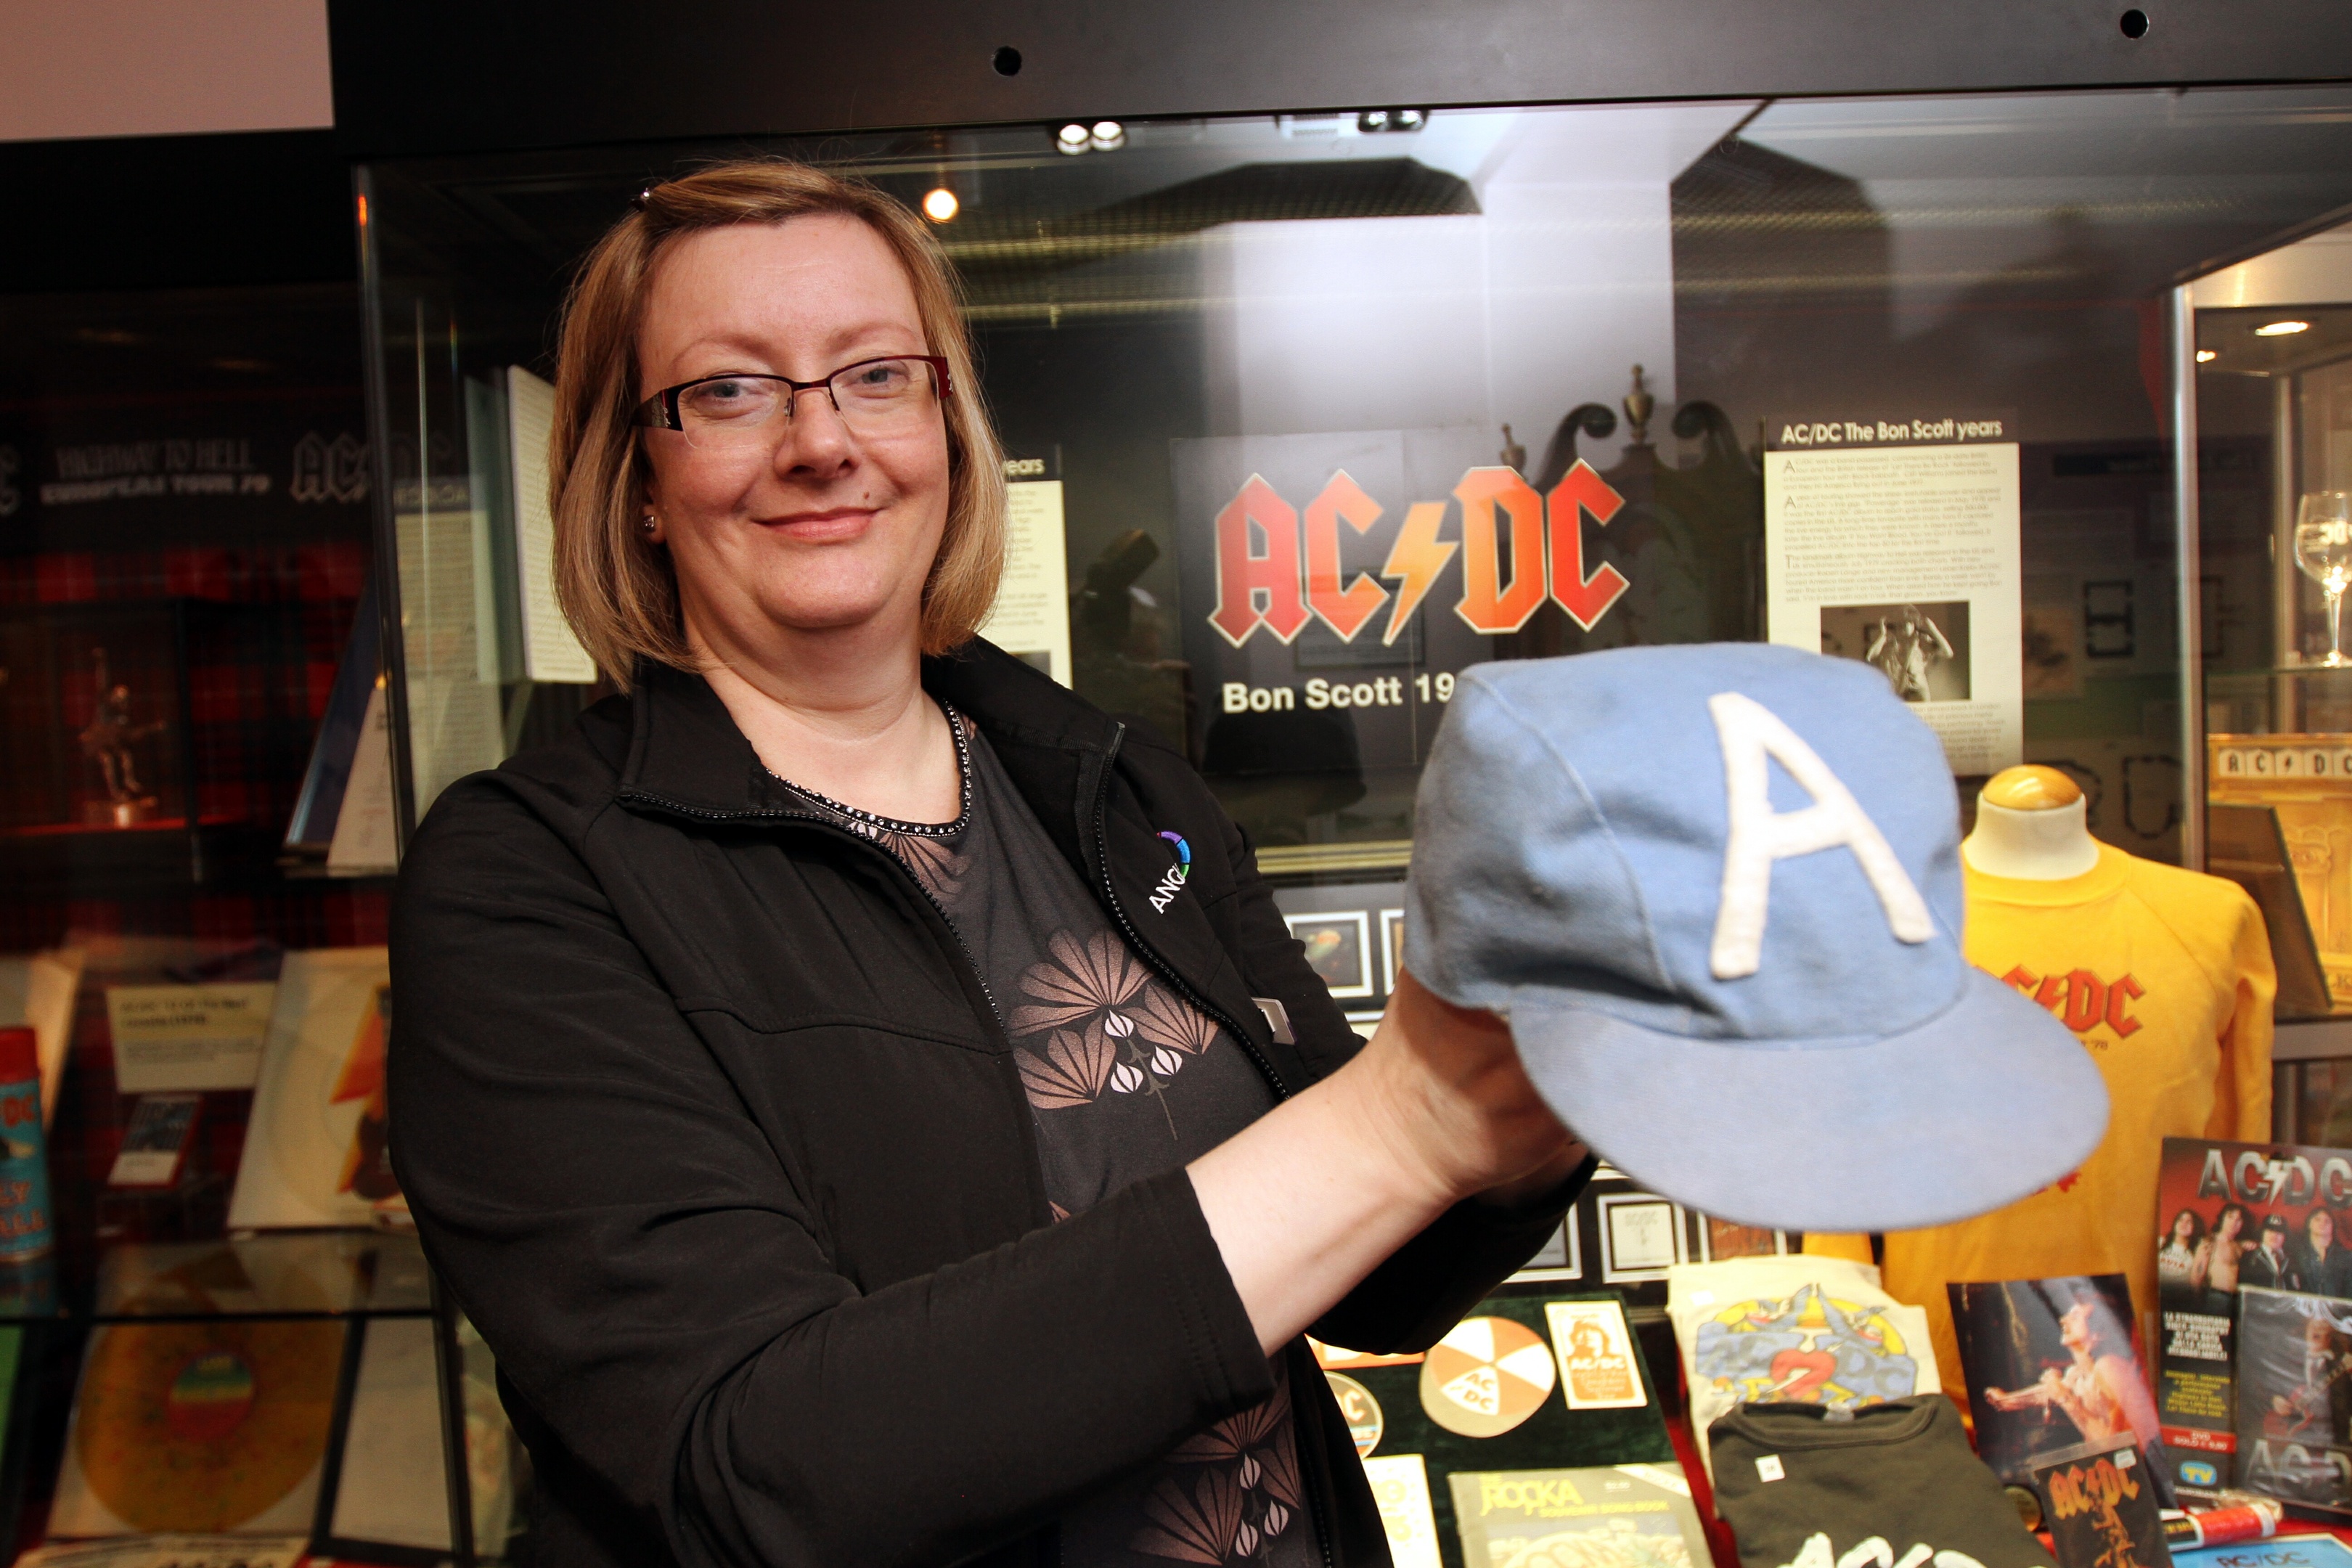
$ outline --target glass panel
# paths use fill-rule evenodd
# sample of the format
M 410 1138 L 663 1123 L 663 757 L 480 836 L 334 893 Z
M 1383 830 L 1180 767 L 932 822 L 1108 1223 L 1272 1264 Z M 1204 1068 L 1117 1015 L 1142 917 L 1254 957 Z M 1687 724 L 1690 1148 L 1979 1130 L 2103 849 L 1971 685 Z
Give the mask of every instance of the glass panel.
M 1923 704 L 1965 779 L 2027 757 L 2068 768 L 2089 787 L 2094 831 L 2141 855 L 2178 856 L 2180 755 L 2164 296 L 2177 280 L 2352 200 L 2352 92 L 2329 89 L 2118 92 L 1318 115 L 954 132 L 762 144 L 865 176 L 925 210 L 961 272 L 1031 541 L 1018 647 L 1102 705 L 1181 739 L 1278 875 L 1390 877 L 1405 861 L 1417 772 L 1458 671 L 1480 661 L 1656 642 L 1769 637 L 1877 660 Z M 374 315 L 393 445 L 416 800 L 577 706 L 587 688 L 517 684 L 511 480 L 488 437 L 512 365 L 542 375 L 565 272 L 643 184 L 741 143 L 381 164 L 369 170 Z M 1804 536 L 1799 514 L 1856 474 L 1870 489 L 1854 523 Z M 1802 561 L 1773 605 L 1767 563 Z
M 201 1316 L 272 1316 L 366 1313 L 426 1313 L 431 1308 L 429 1273 L 415 1236 L 324 1232 L 247 1237 L 222 1243 L 125 1245 L 109 1251 L 100 1275 L 93 1310 L 100 1319 Z
M 33 1061 L 0 1057 L 0 1383 L 11 1400 L 0 1525 L 19 1545 L 58 1535 L 310 1525 L 351 1332 L 342 1317 L 429 1312 L 426 1268 L 415 1238 L 382 1230 L 401 1210 L 383 1163 L 382 985 L 393 855 L 380 830 L 391 824 L 389 769 L 364 742 L 381 671 L 360 297 L 350 284 L 0 299 L 0 1029 L 30 1026 Z M 200 1448 L 150 1429 L 88 1389 L 145 1389 L 149 1411 L 188 1402 L 234 1426 L 257 1385 L 295 1463 L 279 1488 L 230 1510 L 186 1468 Z
M 2213 868 L 2243 880 L 2263 904 L 2281 972 L 2281 1018 L 2313 1017 L 2352 1010 L 2352 668 L 2333 667 L 2327 575 L 2352 549 L 2352 526 L 2327 520 L 2328 492 L 2352 490 L 2352 232 L 2337 228 L 2257 257 L 2199 281 L 2197 327 L 2207 721 L 2211 755 Z M 2331 1070 L 2314 1069 L 2308 1084 L 2332 1083 Z

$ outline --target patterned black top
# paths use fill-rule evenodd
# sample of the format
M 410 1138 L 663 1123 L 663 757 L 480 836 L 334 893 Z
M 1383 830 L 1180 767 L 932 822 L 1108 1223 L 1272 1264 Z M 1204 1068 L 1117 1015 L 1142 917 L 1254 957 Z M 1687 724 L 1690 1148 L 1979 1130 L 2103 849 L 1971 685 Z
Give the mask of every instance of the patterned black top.
M 988 742 L 950 709 L 962 779 L 961 813 L 954 823 L 928 826 L 881 818 L 781 780 L 808 802 L 890 851 L 942 907 L 973 963 L 1010 1037 L 1036 1126 L 1045 1187 L 1058 1221 L 1137 1181 L 1189 1163 L 1271 1110 L 1274 1095 L 1249 1057 L 1219 1026 L 1174 994 L 1129 947 L 1005 776 Z M 1275 1358 L 1276 1392 L 1263 1404 L 1196 1434 L 1140 1471 L 1119 1479 L 1063 1516 L 1061 1561 L 1071 1568 L 1165 1568 L 1169 1562 L 1320 1568 L 1322 1558 L 1301 1480 L 1282 1358 Z

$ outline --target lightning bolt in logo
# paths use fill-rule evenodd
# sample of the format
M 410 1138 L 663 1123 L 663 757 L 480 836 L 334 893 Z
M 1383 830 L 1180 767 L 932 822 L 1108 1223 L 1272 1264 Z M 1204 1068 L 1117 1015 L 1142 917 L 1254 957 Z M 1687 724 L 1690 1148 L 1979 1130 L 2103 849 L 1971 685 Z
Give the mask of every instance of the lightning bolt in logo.
M 1447 505 L 1442 501 L 1413 502 L 1380 573 L 1381 577 L 1402 582 L 1396 593 L 1382 645 L 1392 645 L 1459 547 L 1457 542 L 1440 542 L 1437 536 Z

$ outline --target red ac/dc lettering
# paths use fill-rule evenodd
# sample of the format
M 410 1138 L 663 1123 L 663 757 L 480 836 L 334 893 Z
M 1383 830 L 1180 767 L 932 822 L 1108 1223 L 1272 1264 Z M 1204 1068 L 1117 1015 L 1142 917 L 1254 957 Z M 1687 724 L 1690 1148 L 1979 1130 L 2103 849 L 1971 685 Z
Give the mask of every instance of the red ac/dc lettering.
M 1321 619 L 1342 641 L 1351 641 L 1388 605 L 1383 643 L 1391 643 L 1459 552 L 1463 587 L 1454 611 L 1474 631 L 1492 636 L 1519 630 L 1549 596 L 1589 632 L 1630 587 L 1624 575 L 1607 563 L 1587 564 L 1583 519 L 1604 528 L 1623 506 L 1622 497 L 1580 459 L 1545 497 L 1510 468 L 1483 467 L 1467 469 L 1454 492 L 1461 521 L 1460 541 L 1439 541 L 1444 501 L 1412 503 L 1380 570 L 1343 581 L 1340 526 L 1365 534 L 1384 512 L 1344 470 L 1337 471 L 1302 514 L 1255 473 L 1218 514 L 1214 526 L 1218 602 L 1208 620 L 1236 648 L 1261 628 L 1287 644 L 1313 619 Z M 1398 584 L 1392 595 L 1377 578 Z
M 2112 982 L 2104 982 L 2093 972 L 2080 968 L 2063 975 L 2037 976 L 2019 964 L 2001 977 L 2004 983 L 2032 996 L 2036 1003 L 2059 1016 L 2072 1031 L 2081 1036 L 2103 1022 L 2114 1030 L 2118 1038 L 2126 1038 L 2142 1027 L 2140 1022 L 2129 1016 L 2127 1005 L 2145 996 L 2144 987 L 2128 973 Z

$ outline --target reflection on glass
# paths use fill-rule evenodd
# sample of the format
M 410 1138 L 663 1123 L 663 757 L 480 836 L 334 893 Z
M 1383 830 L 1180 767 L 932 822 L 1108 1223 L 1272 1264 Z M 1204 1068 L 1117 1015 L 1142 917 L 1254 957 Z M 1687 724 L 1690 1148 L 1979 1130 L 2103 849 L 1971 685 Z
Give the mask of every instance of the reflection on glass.
M 2341 604 L 2347 584 L 2352 584 L 2352 492 L 2336 490 L 2310 493 L 2301 499 L 2294 548 L 2298 567 L 2320 585 L 2326 595 L 2330 649 L 2323 663 L 2333 668 L 2347 664 L 2341 647 Z

